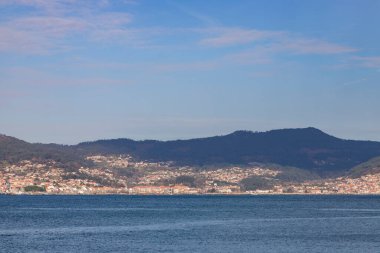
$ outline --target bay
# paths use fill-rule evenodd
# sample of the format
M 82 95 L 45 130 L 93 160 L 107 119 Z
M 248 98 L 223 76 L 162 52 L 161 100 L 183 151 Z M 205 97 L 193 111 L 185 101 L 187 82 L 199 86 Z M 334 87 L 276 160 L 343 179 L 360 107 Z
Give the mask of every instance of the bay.
M 96 196 L 18 196 L 0 195 L 0 252 L 380 252 L 380 196 L 353 196 L 349 195 L 337 196 L 293 195 L 261 196 L 133 196 L 118 195 Z

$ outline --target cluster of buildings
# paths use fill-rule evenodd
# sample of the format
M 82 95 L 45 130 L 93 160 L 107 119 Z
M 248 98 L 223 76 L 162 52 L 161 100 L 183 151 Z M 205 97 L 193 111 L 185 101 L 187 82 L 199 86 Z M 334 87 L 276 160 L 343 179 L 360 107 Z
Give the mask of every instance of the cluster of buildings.
M 114 178 L 112 174 L 109 170 L 105 170 L 82 168 L 75 172 L 65 172 L 63 169 L 56 166 L 55 162 L 51 161 L 45 164 L 37 163 L 30 161 L 23 161 L 17 164 L 11 165 L 4 168 L 0 169 L 0 193 L 18 194 L 31 193 L 36 193 L 28 191 L 28 188 L 37 189 L 38 193 L 55 194 L 94 194 L 117 193 L 126 193 L 128 192 L 125 180 Z M 120 187 L 113 187 L 107 184 L 102 184 L 93 179 L 100 179 L 104 182 L 108 182 L 120 185 Z
M 85 159 L 92 161 L 97 164 L 100 165 L 104 165 L 105 167 L 112 168 L 124 168 L 131 167 L 146 168 L 151 167 L 149 168 L 156 167 L 167 167 L 171 165 L 171 163 L 169 162 L 156 162 L 134 161 L 134 159 L 129 155 L 117 155 L 119 156 L 113 155 L 106 156 L 100 155 L 97 155 L 93 156 L 89 156 Z
M 131 163 L 132 157 L 127 155 L 125 156 L 110 156 L 94 155 L 96 156 L 91 156 L 87 157 L 87 160 L 93 161 L 94 163 L 99 164 L 103 164 L 107 166 L 108 167 L 127 167 L 132 164 Z
M 88 158 L 98 166 L 91 168 L 81 168 L 74 170 L 67 170 L 60 168 L 53 160 L 45 163 L 39 163 L 31 161 L 26 161 L 0 168 L 0 193 L 17 194 L 33 193 L 58 194 L 180 194 L 208 194 L 212 193 L 219 194 L 380 194 L 380 173 L 365 175 L 358 178 L 343 177 L 332 179 L 309 181 L 301 183 L 286 183 L 274 180 L 273 188 L 242 192 L 240 185 L 242 180 L 253 176 L 263 177 L 273 179 L 281 172 L 280 170 L 257 167 L 243 168 L 237 167 L 215 168 L 202 169 L 190 167 L 174 167 L 167 163 L 158 163 L 134 162 L 130 156 L 92 156 Z M 175 181 L 183 175 L 202 182 L 200 184 L 188 185 Z M 115 168 L 127 171 L 137 171 L 138 173 L 131 177 L 127 174 L 119 174 Z
M 147 194 L 148 195 L 153 195 L 162 194 L 166 195 L 179 194 L 200 194 L 201 192 L 199 188 L 193 188 L 183 185 L 160 186 L 148 185 L 138 185 L 133 187 L 129 188 L 129 194 L 143 195 Z
M 334 179 L 322 180 L 307 182 L 301 184 L 295 185 L 289 185 L 282 187 L 278 185 L 276 189 L 280 192 L 278 193 L 284 192 L 304 194 L 380 194 L 380 173 L 375 174 L 370 174 L 361 176 L 357 178 L 341 177 Z
M 247 168 L 232 167 L 202 170 L 196 168 L 188 167 L 173 168 L 167 167 L 160 167 L 148 171 L 137 179 L 139 185 L 158 185 L 163 182 L 169 182 L 181 176 L 187 176 L 200 179 L 205 182 L 202 188 L 198 189 L 198 193 L 212 193 L 231 194 L 240 192 L 240 181 L 248 177 L 255 176 L 262 176 L 273 177 L 280 173 L 280 171 L 257 167 Z M 192 189 L 188 192 L 195 193 Z
M 249 191 L 246 193 L 253 194 L 380 194 L 380 173 L 372 174 L 364 175 L 358 178 L 341 177 L 334 179 L 308 181 L 301 183 L 281 183 L 274 185 L 272 189 Z

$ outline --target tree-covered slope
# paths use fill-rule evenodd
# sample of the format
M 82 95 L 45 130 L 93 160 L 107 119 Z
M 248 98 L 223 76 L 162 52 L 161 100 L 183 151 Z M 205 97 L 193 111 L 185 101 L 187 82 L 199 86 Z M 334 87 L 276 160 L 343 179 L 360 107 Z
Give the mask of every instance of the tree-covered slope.
M 359 177 L 363 175 L 369 174 L 380 173 L 380 156 L 370 159 L 370 160 L 360 164 L 351 169 L 348 173 L 349 176 L 354 177 Z
M 172 161 L 182 164 L 192 165 L 229 164 L 248 164 L 253 162 L 262 163 L 274 163 L 282 165 L 328 172 L 347 170 L 373 157 L 380 155 L 380 142 L 343 140 L 329 135 L 315 128 L 304 128 L 302 129 L 285 129 L 262 132 L 238 131 L 228 135 L 186 140 L 166 141 L 135 141 L 128 139 L 104 140 L 82 143 L 77 146 L 78 150 L 82 152 L 113 154 L 129 153 L 140 159 L 155 161 Z
M 102 140 L 91 142 L 87 142 L 72 146 L 68 146 L 53 144 L 33 144 L 4 135 L 0 135 L 0 161 L 16 162 L 24 159 L 45 160 L 50 159 L 66 164 L 85 163 L 84 156 L 92 154 L 129 154 L 140 160 L 157 161 L 172 161 L 179 165 L 205 166 L 227 164 L 247 165 L 252 163 L 271 164 L 276 164 L 310 170 L 323 174 L 333 173 L 346 171 L 372 158 L 380 155 L 380 142 L 343 140 L 329 135 L 315 128 L 304 128 L 302 129 L 286 129 L 263 132 L 238 131 L 228 135 L 186 140 L 164 141 L 147 140 L 143 141 L 136 141 L 128 139 Z
M 78 153 L 76 149 L 71 146 L 67 146 L 54 144 L 34 144 L 23 141 L 16 138 L 4 135 L 0 135 L 0 161 L 5 161 L 13 163 L 23 160 L 37 160 L 41 161 L 46 160 L 54 160 L 58 162 L 65 163 L 80 163 L 84 162 L 82 156 Z

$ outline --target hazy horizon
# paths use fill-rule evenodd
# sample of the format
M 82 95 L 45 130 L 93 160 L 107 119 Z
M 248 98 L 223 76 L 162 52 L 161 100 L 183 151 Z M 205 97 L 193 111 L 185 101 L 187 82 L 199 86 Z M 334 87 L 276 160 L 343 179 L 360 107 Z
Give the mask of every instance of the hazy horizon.
M 70 144 L 100 139 L 120 138 L 169 140 L 211 136 L 225 134 L 238 130 L 265 131 L 273 129 L 315 127 L 331 135 L 345 139 L 380 141 L 379 93 L 380 58 L 379 1 L 295 1 L 291 0 L 257 1 L 206 1 L 82 0 L 58 0 L 44 1 L 0 0 L 0 133 L 32 142 Z

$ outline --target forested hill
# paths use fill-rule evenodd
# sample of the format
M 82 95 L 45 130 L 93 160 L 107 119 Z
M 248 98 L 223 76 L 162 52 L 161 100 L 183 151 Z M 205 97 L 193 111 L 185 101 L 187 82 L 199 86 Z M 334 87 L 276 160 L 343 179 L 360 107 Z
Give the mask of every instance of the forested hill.
M 153 140 L 139 141 L 128 139 L 102 140 L 82 143 L 72 146 L 52 144 L 33 144 L 8 136 L 0 135 L 0 161 L 16 162 L 22 160 L 55 160 L 68 166 L 85 164 L 85 156 L 92 154 L 129 154 L 139 160 L 156 161 L 172 161 L 179 165 L 203 166 L 229 164 L 243 165 L 253 163 L 276 164 L 296 167 L 309 170 L 313 170 L 323 173 L 330 173 L 346 171 L 372 158 L 380 155 L 380 142 L 343 140 L 329 135 L 315 128 L 305 128 L 301 129 L 286 129 L 263 132 L 237 131 L 228 135 L 186 140 L 166 141 L 157 141 Z
M 84 164 L 87 162 L 83 159 L 83 155 L 79 154 L 76 149 L 72 146 L 53 144 L 40 144 L 38 143 L 34 144 L 23 141 L 16 138 L 0 134 L 0 163 L 5 162 L 14 163 L 23 160 L 35 160 L 40 161 L 53 160 L 57 162 L 61 163 L 67 166 L 70 166 Z
M 76 147 L 79 151 L 84 153 L 123 154 L 128 153 L 140 159 L 154 161 L 173 161 L 179 164 L 188 165 L 237 164 L 262 163 L 274 163 L 282 165 L 322 171 L 338 171 L 347 170 L 380 154 L 380 142 L 343 140 L 329 135 L 315 128 L 304 128 L 300 129 L 284 129 L 265 132 L 237 131 L 228 135 L 186 140 L 166 141 L 156 141 L 152 140 L 138 141 L 127 139 L 101 140 L 93 142 L 80 143 Z

